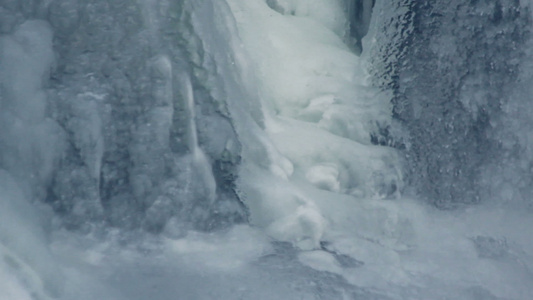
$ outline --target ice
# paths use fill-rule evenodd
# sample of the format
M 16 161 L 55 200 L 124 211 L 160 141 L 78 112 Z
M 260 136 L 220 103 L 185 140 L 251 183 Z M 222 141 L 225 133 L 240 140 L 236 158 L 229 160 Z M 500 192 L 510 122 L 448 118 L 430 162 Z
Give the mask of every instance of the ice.
M 10 273 L 7 273 L 7 271 L 12 271 L 2 263 L 0 263 L 1 268 L 0 271 L 0 281 L 1 279 L 0 287 L 3 291 L 3 295 L 6 299 L 10 299 L 31 300 L 32 296 L 28 291 L 20 282 L 15 281 Z
M 316 250 L 314 251 L 309 251 L 300 253 L 298 257 L 299 261 L 305 265 L 309 266 L 313 269 L 337 274 L 342 274 L 342 269 L 338 262 L 333 255 L 325 251 Z
M 199 173 L 191 180 L 201 180 L 200 185 L 205 189 L 206 193 L 201 197 L 205 197 L 210 204 L 214 203 L 216 196 L 216 184 L 211 165 L 202 149 L 199 146 L 197 134 L 196 119 L 195 106 L 194 97 L 190 80 L 187 78 L 185 82 L 185 106 L 188 111 L 189 129 L 188 135 L 189 139 L 188 144 L 192 157 L 192 168 Z
M 44 90 L 54 59 L 54 55 L 52 51 L 52 32 L 50 27 L 45 21 L 27 21 L 20 25 L 12 35 L 1 35 L 0 40 L 0 86 L 2 90 L 2 98 L 0 98 L 0 122 L 2 130 L 0 134 L 0 144 L 3 150 L 0 154 L 0 167 L 14 173 L 19 178 L 31 177 L 34 185 L 40 187 L 48 181 L 49 177 L 57 163 L 58 155 L 62 148 L 62 132 L 55 122 L 46 117 L 47 101 L 47 96 Z M 49 147 L 50 143 L 56 147 Z M 42 192 L 35 188 L 35 192 Z
M 62 272 L 54 263 L 52 256 L 47 246 L 47 229 L 50 224 L 45 220 L 51 216 L 49 210 L 35 208 L 31 203 L 38 199 L 45 196 L 46 186 L 50 181 L 50 177 L 57 165 L 63 146 L 63 133 L 55 121 L 47 118 L 47 95 L 45 89 L 54 60 L 54 54 L 52 50 L 52 31 L 47 21 L 35 21 L 22 22 L 12 34 L 0 36 L 0 114 L 0 190 L 0 258 L 2 282 L 11 286 L 5 289 L 12 297 L 48 299 L 61 294 L 62 284 Z
M 262 256 L 272 252 L 269 239 L 256 229 L 241 225 L 233 228 L 228 232 L 220 235 L 213 235 L 191 232 L 185 238 L 176 240 L 170 239 L 166 240 L 165 245 L 166 250 L 171 258 L 178 261 L 182 264 L 193 270 L 200 268 L 212 273 L 225 272 L 237 272 L 246 267 L 250 263 Z
M 300 0 L 268 0 L 267 3 L 271 8 L 285 15 L 292 15 L 310 18 L 320 23 L 332 31 L 340 35 L 344 34 L 346 23 L 345 13 L 341 4 L 342 2 L 338 0 L 331 1 L 321 0 L 306 1 Z
M 394 195 L 401 186 L 401 177 L 394 152 L 385 148 L 368 146 L 371 128 L 369 119 L 377 120 L 379 115 L 386 123 L 389 106 L 378 97 L 374 101 L 365 84 L 366 75 L 361 62 L 343 43 L 343 34 L 333 30 L 322 22 L 321 9 L 317 2 L 304 7 L 307 12 L 283 15 L 276 13 L 262 1 L 236 1 L 228 1 L 235 14 L 240 35 L 250 59 L 256 63 L 258 83 L 265 115 L 265 132 L 272 145 L 267 147 L 273 172 L 291 183 L 268 183 L 270 179 L 254 177 L 239 187 L 247 192 L 244 202 L 249 206 L 253 224 L 267 227 L 270 234 L 283 241 L 290 241 L 307 249 L 311 247 L 317 248 L 326 224 L 335 217 L 325 215 L 316 205 L 316 197 L 310 194 L 303 196 L 297 194 L 291 186 L 303 179 L 320 188 L 346 194 L 368 197 L 389 197 Z M 283 11 L 296 9 L 297 3 L 283 3 L 279 2 L 269 4 Z M 291 166 L 291 172 L 283 172 L 283 166 L 287 160 Z M 337 18 L 340 24 L 346 24 L 341 13 Z M 342 9 L 337 2 L 332 9 Z M 263 181 L 260 186 L 251 181 Z
M 340 184 L 338 180 L 339 175 L 339 171 L 337 167 L 333 164 L 326 164 L 324 165 L 317 165 L 310 168 L 306 173 L 306 179 L 312 184 L 319 188 L 328 190 L 334 192 L 340 192 Z
M 0 169 L 0 229 L 0 260 L 2 283 L 12 282 L 13 286 L 8 291 L 22 296 L 34 294 L 45 299 L 61 294 L 63 275 L 61 270 L 54 262 L 53 257 L 48 248 L 47 241 L 47 233 L 45 228 L 49 227 L 44 219 L 43 213 L 33 207 L 13 177 L 4 171 Z M 24 287 L 22 289 L 16 287 Z
M 45 21 L 28 21 L 21 25 L 13 35 L 9 36 L 3 36 L 0 43 L 2 48 L 2 79 L 5 96 L 2 105 L 3 110 L 8 110 L 26 122 L 32 124 L 40 123 L 44 120 L 46 107 L 46 96 L 42 88 L 50 72 L 51 67 L 54 60 L 54 55 L 52 51 L 52 32 L 50 27 Z
M 404 175 L 450 172 L 454 166 L 417 165 L 401 160 L 413 144 L 437 150 L 462 134 L 434 135 L 436 141 L 416 140 L 422 134 L 400 127 L 400 103 L 392 101 L 405 87 L 431 78 L 431 73 L 399 74 L 399 64 L 425 63 L 434 59 L 404 52 L 419 35 L 435 34 L 429 48 L 438 60 L 454 55 L 461 49 L 454 38 L 464 33 L 413 32 L 409 23 L 418 6 L 409 1 L 376 2 L 372 24 L 369 19 L 373 0 L 257 0 L 43 1 L 2 1 L 0 14 L 0 299 L 72 300 L 231 299 L 531 299 L 532 291 L 533 250 L 530 185 L 531 165 L 531 44 L 512 37 L 526 25 L 492 22 L 509 30 L 501 42 L 497 31 L 486 32 L 493 44 L 526 49 L 510 62 L 518 81 L 494 111 L 484 113 L 483 106 L 492 103 L 485 90 L 476 89 L 488 79 L 465 73 L 462 109 L 450 110 L 450 117 L 467 114 L 489 117 L 477 139 L 499 141 L 490 162 L 480 165 L 482 186 L 492 186 L 478 204 L 442 211 L 410 192 L 411 178 Z M 413 118 L 401 122 L 440 120 L 422 94 L 412 103 Z M 491 11 L 519 3 L 499 5 L 476 1 L 456 7 Z M 466 144 L 460 161 L 477 161 L 481 154 Z M 448 152 L 426 152 L 417 154 L 444 161 Z M 498 51 L 473 47 L 476 59 Z M 429 91 L 438 91 L 455 77 L 427 86 Z M 450 130 L 440 125 L 424 127 L 426 131 Z M 498 54 L 496 64 L 508 61 L 505 53 Z M 456 24 L 447 23 L 437 28 L 454 30 Z M 359 41 L 368 32 L 361 56 Z M 471 71 L 483 73 L 474 59 Z M 472 32 L 484 33 L 482 21 Z M 504 9 L 503 16 L 513 16 L 513 10 Z M 452 125 L 467 125 L 457 118 Z M 442 8 L 444 2 L 435 1 L 436 8 Z M 454 184 L 438 186 L 454 190 Z

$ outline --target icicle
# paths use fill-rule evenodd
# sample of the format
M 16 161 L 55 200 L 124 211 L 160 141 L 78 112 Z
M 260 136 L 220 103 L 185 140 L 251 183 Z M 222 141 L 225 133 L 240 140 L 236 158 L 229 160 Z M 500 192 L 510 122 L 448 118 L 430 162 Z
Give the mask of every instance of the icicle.
M 196 124 L 194 96 L 192 86 L 189 76 L 185 76 L 185 105 L 189 120 L 187 136 L 187 145 L 191 152 L 192 158 L 192 165 L 194 174 L 197 175 L 197 180 L 201 180 L 201 185 L 205 187 L 206 195 L 210 203 L 213 203 L 216 197 L 216 181 L 215 181 L 211 165 L 203 150 L 199 147 Z

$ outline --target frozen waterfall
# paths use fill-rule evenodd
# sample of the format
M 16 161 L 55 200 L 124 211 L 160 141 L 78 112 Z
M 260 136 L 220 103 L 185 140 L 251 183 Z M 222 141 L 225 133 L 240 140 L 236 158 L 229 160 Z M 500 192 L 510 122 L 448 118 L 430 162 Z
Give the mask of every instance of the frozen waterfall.
M 281 299 L 529 299 L 533 298 L 533 89 L 533 42 L 531 29 L 533 6 L 529 0 L 445 1 L 390 0 L 0 0 L 0 300 Z

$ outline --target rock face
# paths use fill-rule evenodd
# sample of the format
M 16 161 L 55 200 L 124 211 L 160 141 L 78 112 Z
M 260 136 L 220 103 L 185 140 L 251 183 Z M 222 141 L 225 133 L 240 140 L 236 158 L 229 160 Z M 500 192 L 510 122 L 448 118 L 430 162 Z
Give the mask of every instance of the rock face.
M 220 86 L 206 87 L 205 77 L 215 69 L 193 63 L 209 60 L 200 43 L 192 47 L 184 42 L 194 40 L 194 35 L 187 20 L 186 3 L 171 1 L 17 1 L 0 2 L 0 23 L 2 66 L 0 104 L 2 108 L 0 142 L 0 167 L 18 175 L 21 181 L 29 180 L 34 199 L 43 199 L 64 217 L 65 224 L 76 229 L 90 223 L 103 221 L 120 227 L 160 230 L 171 216 L 178 215 L 196 228 L 205 228 L 246 220 L 246 214 L 233 190 L 233 182 L 240 155 L 240 147 L 223 97 L 216 98 L 211 95 L 222 92 Z M 192 83 L 198 143 L 207 158 L 201 168 L 211 169 L 217 187 L 215 202 L 204 201 L 204 187 L 198 186 L 198 168 L 193 157 L 189 139 L 191 118 L 186 108 L 185 82 L 190 76 Z M 18 86 L 17 74 L 26 74 L 26 69 L 36 74 L 35 83 Z M 43 169 L 38 176 L 29 173 L 36 169 L 27 158 L 32 156 Z M 9 143 L 27 152 L 9 151 Z M 33 136 L 33 127 L 39 128 L 38 138 Z
M 397 142 L 403 149 L 409 163 L 411 181 L 422 195 L 440 208 L 451 208 L 461 204 L 475 203 L 494 196 L 496 186 L 510 185 L 517 189 L 524 189 L 524 177 L 530 182 L 532 175 L 530 167 L 518 167 L 517 164 L 531 165 L 531 141 L 522 138 L 531 127 L 530 95 L 523 92 L 526 82 L 532 82 L 528 66 L 531 60 L 530 43 L 530 7 L 524 1 L 456 1 L 448 2 L 422 1 L 397 1 L 388 7 L 382 21 L 384 28 L 378 39 L 382 41 L 374 51 L 381 53 L 374 66 L 377 84 L 393 91 L 394 116 L 408 133 L 409 137 Z M 506 179 L 499 179 L 501 172 L 509 173 Z M 517 126 L 503 125 L 514 121 Z M 517 111 L 522 111 L 518 117 Z

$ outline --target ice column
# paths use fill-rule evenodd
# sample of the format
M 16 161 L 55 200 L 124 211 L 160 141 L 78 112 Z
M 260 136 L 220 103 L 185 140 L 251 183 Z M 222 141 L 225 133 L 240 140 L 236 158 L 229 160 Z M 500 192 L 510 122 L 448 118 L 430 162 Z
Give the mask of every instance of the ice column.
M 185 95 L 184 103 L 188 115 L 189 125 L 188 123 L 187 141 L 187 145 L 191 153 L 193 171 L 197 176 L 196 180 L 200 180 L 205 188 L 205 195 L 209 203 L 213 203 L 216 197 L 216 184 L 211 165 L 203 150 L 199 147 L 196 124 L 194 96 L 191 82 L 189 77 L 185 77 L 184 81 Z

